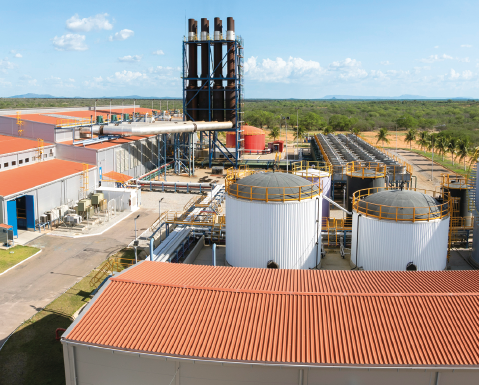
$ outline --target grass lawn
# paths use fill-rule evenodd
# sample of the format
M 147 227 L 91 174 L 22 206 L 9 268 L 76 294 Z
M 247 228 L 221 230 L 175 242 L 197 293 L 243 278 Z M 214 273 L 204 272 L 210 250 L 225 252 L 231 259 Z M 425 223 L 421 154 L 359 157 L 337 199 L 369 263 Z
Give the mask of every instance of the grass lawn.
M 26 259 L 39 251 L 41 249 L 25 246 L 16 246 L 5 250 L 0 250 L 0 273 L 1 273 L 20 262 Z
M 15 332 L 0 351 L 0 384 L 65 384 L 65 379 L 63 357 L 63 350 L 60 341 L 55 340 L 55 329 L 60 328 L 68 328 L 72 322 L 72 316 L 84 305 L 89 302 L 91 293 L 96 288 L 90 286 L 90 280 L 97 271 L 95 268 L 92 272 L 60 296 L 29 320 L 25 321 Z M 125 261 L 134 259 L 134 252 L 130 249 L 123 249 L 113 257 L 120 257 Z
M 464 171 L 464 167 L 463 163 L 459 163 L 459 165 L 456 161 L 453 166 L 451 160 L 445 158 L 443 162 L 442 157 L 443 156 L 436 154 L 434 156 L 434 162 L 435 162 L 439 164 L 457 174 L 463 175 L 467 175 L 467 171 L 469 166 L 466 162 L 466 171 Z M 430 152 L 421 151 L 421 150 L 412 149 L 411 151 L 424 156 L 430 159 L 432 158 Z

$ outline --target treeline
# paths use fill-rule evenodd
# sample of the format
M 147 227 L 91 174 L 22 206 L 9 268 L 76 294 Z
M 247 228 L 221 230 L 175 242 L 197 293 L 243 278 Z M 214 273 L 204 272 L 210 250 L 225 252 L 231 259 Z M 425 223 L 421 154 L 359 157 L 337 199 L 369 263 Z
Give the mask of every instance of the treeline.
M 299 121 L 298 131 L 303 135 L 307 135 L 309 131 L 370 131 L 385 128 L 389 130 L 415 128 L 419 130 L 438 131 L 457 138 L 463 138 L 468 137 L 473 145 L 479 145 L 479 103 L 474 101 L 342 101 L 287 100 L 259 100 L 245 102 L 245 123 L 272 130 L 276 127 L 280 127 L 284 122 L 281 116 L 290 117 L 288 125 L 296 128 L 296 122 Z

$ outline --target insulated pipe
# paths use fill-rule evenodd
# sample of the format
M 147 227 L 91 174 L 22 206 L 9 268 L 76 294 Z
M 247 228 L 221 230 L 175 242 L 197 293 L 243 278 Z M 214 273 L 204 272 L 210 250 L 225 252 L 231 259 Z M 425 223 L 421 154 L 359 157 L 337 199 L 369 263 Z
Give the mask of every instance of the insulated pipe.
M 98 126 L 93 127 L 93 133 L 101 135 L 119 135 L 123 136 L 138 135 L 174 134 L 179 133 L 184 133 L 202 131 L 212 131 L 229 129 L 233 127 L 232 122 L 190 122 L 186 121 L 184 122 L 179 122 L 164 124 L 138 125 L 102 126 L 104 127 Z M 90 128 L 80 128 L 80 133 L 90 133 Z
M 197 37 L 197 21 L 193 19 L 188 19 L 188 40 L 191 44 L 188 44 L 188 78 L 195 78 L 190 80 L 187 88 L 186 103 L 187 103 L 186 110 L 188 115 L 186 120 L 198 120 L 197 107 L 198 109 L 198 97 L 196 96 L 198 85 L 196 78 L 198 77 L 197 64 L 197 45 L 195 41 Z
M 136 184 L 142 186 L 146 185 L 147 186 L 151 186 L 149 185 L 155 186 L 159 185 L 160 186 L 170 187 L 185 188 L 187 187 L 192 188 L 201 188 L 206 190 L 210 188 L 210 185 L 207 183 L 200 183 L 178 182 L 174 182 L 154 181 L 150 181 L 136 180 Z
M 234 20 L 232 17 L 228 17 L 227 20 L 227 53 L 227 77 L 229 78 L 227 82 L 225 101 L 226 107 L 226 120 L 231 122 L 236 126 L 236 104 L 235 79 L 235 33 Z
M 200 82 L 201 90 L 199 94 L 199 105 L 198 120 L 208 121 L 210 120 L 209 111 L 209 87 L 210 85 L 206 78 L 208 78 L 209 72 L 209 45 L 207 40 L 209 33 L 209 22 L 207 18 L 202 18 L 201 21 L 201 78 L 202 78 Z
M 223 44 L 220 40 L 222 32 L 222 20 L 217 17 L 214 20 L 214 62 L 213 67 L 214 71 L 214 75 L 213 100 L 213 120 L 221 122 L 224 121 L 225 117 L 224 111 L 225 105 L 225 95 L 224 91 L 222 77 L 223 79 L 223 57 L 222 48 Z

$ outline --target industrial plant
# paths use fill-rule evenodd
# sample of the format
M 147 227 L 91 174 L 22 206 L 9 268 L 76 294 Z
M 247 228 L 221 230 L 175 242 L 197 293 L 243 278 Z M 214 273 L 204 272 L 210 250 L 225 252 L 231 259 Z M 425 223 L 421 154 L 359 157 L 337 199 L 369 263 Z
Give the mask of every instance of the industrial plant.
M 12 111 L 0 111 L 0 220 L 5 248 L 11 246 L 26 232 L 43 232 L 50 236 L 78 236 L 107 223 L 113 226 L 141 208 L 144 197 L 156 194 L 190 194 L 182 210 L 173 210 L 159 202 L 159 210 L 148 229 L 140 229 L 130 246 L 135 249 L 135 260 L 106 259 L 90 278 L 95 294 L 62 335 L 66 384 L 353 384 L 477 384 L 479 364 L 479 271 L 479 233 L 476 164 L 471 165 L 469 175 L 444 174 L 439 188 L 433 191 L 422 188 L 411 164 L 355 134 L 314 134 L 303 149 L 288 148 L 288 138 L 267 143 L 264 127 L 253 127 L 244 122 L 244 42 L 235 29 L 235 19 L 228 17 L 225 25 L 218 16 L 210 29 L 209 19 L 188 19 L 188 31 L 182 42 L 182 110 L 156 110 L 135 104 Z M 471 246 L 470 271 L 451 268 L 452 249 Z M 192 179 L 202 169 L 216 181 Z

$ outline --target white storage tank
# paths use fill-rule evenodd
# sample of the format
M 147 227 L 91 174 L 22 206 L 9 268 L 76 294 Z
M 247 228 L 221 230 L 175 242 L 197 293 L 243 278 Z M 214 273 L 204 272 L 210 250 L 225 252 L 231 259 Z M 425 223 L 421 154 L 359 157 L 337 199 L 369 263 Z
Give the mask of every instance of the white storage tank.
M 320 262 L 320 249 L 316 246 L 321 233 L 321 222 L 322 200 L 318 186 L 296 175 L 279 172 L 258 172 L 238 180 L 227 176 L 226 183 L 226 260 L 228 264 L 237 267 L 255 267 L 259 268 L 276 267 L 283 269 L 308 269 L 316 267 Z
M 408 190 L 388 190 L 377 192 L 372 189 L 357 191 L 353 196 L 353 218 L 351 256 L 351 265 L 368 270 L 396 271 L 407 270 L 417 270 L 428 271 L 445 269 L 447 264 L 449 225 L 450 220 L 448 203 L 441 204 L 429 195 L 421 192 Z
M 320 187 L 323 196 L 324 195 L 331 199 L 331 166 L 328 165 L 324 166 L 320 166 L 318 162 L 300 162 L 293 165 L 293 174 L 300 176 Z M 330 214 L 330 203 L 325 199 L 323 199 L 322 208 L 322 218 L 329 218 Z

